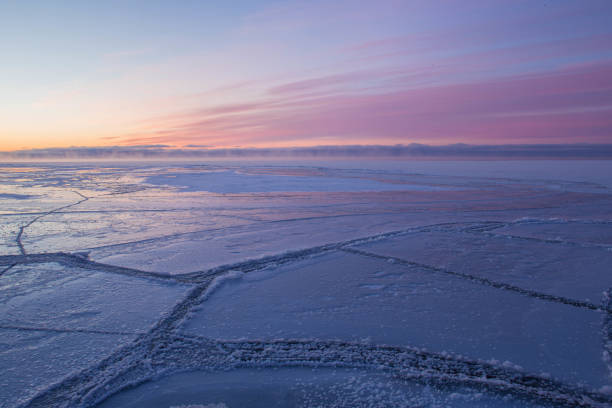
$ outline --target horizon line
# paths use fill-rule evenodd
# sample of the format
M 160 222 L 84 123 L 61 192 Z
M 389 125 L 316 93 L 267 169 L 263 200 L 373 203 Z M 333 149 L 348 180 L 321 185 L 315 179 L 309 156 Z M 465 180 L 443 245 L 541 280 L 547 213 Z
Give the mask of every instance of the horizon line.
M 45 159 L 54 160 L 87 159 L 109 160 L 120 159 L 140 159 L 144 160 L 157 159 L 165 160 L 169 159 L 278 158 L 395 158 L 418 159 L 422 158 L 471 159 L 612 159 L 612 144 L 584 143 L 560 144 L 472 144 L 458 143 L 442 145 L 412 144 L 374 145 L 328 145 L 285 147 L 257 147 L 201 148 L 177 147 L 166 145 L 109 146 L 81 146 L 23 149 L 10 151 L 0 151 L 0 159 L 17 160 L 36 160 Z

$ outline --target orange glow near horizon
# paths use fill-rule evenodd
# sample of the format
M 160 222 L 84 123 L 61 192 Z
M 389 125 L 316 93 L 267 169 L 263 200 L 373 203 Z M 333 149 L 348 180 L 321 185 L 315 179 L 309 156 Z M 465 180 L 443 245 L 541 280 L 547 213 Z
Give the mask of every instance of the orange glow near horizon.
M 513 5 L 500 1 L 466 3 L 462 9 L 451 11 L 436 2 L 392 1 L 388 4 L 334 4 L 296 1 L 293 7 L 279 7 L 271 2 L 238 6 L 202 5 L 192 8 L 175 5 L 125 5 L 116 10 L 107 5 L 36 8 L 22 6 L 0 10 L 0 26 L 22 42 L 10 46 L 4 54 L 6 73 L 0 79 L 0 151 L 71 147 L 165 145 L 178 148 L 299 147 L 330 145 L 388 145 L 418 143 L 432 145 L 460 143 L 496 145 L 508 144 L 612 143 L 612 29 L 607 18 L 610 3 L 570 1 L 550 7 L 531 4 Z

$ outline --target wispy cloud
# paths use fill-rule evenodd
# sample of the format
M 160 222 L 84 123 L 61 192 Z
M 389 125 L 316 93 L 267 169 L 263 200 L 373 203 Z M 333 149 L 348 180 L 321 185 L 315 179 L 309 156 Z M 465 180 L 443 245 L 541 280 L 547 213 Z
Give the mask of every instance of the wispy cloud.
M 465 142 L 473 144 L 611 142 L 612 92 L 610 2 L 569 0 L 552 4 L 525 1 L 473 0 L 454 8 L 439 0 L 383 0 L 373 3 L 342 0 L 334 2 L 292 0 L 281 4 L 265 1 L 243 7 L 213 4 L 140 7 L 132 3 L 114 8 L 100 2 L 96 15 L 108 22 L 121 14 L 134 24 L 122 24 L 111 31 L 84 9 L 57 6 L 56 12 L 92 28 L 79 36 L 49 23 L 43 14 L 27 28 L 7 18 L 4 25 L 32 34 L 27 46 L 8 50 L 7 59 L 15 58 L 2 84 L 4 102 L 0 120 L 0 148 L 111 144 L 123 145 L 162 144 L 177 146 L 202 145 L 220 148 L 234 146 L 277 147 L 331 144 L 436 144 Z M 63 42 L 72 43 L 74 47 L 54 47 Z
M 561 143 L 576 142 L 577 136 L 591 142 L 608 142 L 612 125 L 612 61 L 598 64 L 568 67 L 538 73 L 522 74 L 488 80 L 404 89 L 402 70 L 380 70 L 377 78 L 385 80 L 384 84 L 360 91 L 328 89 L 329 84 L 362 84 L 361 74 L 322 77 L 285 84 L 272 88 L 262 99 L 248 103 L 218 106 L 158 121 L 152 120 L 148 129 L 125 137 L 123 143 L 166 143 L 189 144 L 204 142 L 208 145 L 223 147 L 234 144 L 259 145 L 273 145 L 281 142 L 285 145 L 301 145 L 308 141 L 315 144 L 328 142 L 361 143 L 395 143 L 405 141 L 445 143 L 453 141 L 506 143 L 527 141 L 543 143 L 557 142 Z M 311 88 L 313 93 L 304 93 Z

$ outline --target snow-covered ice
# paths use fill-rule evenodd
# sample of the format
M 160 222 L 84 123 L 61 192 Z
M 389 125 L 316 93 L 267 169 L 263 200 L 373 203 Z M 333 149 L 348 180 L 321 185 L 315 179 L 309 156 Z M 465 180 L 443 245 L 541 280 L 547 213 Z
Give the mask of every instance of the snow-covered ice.
M 599 304 L 604 290 L 612 286 L 612 252 L 605 248 L 577 245 L 563 241 L 555 242 L 535 239 L 524 239 L 502 235 L 443 230 L 417 233 L 357 246 L 361 250 L 379 255 L 394 257 L 467 275 L 488 279 L 555 296 Z
M 604 247 L 612 247 L 612 223 L 604 221 L 599 221 L 534 220 L 527 219 L 522 222 L 515 223 L 503 226 L 493 231 L 497 234 L 520 237 L 533 238 L 555 242 L 573 244 L 598 245 Z
M 446 189 L 438 186 L 386 182 L 372 177 L 355 177 L 349 184 L 346 177 L 330 175 L 320 177 L 320 170 L 312 175 L 304 171 L 300 173 L 284 174 L 280 172 L 266 171 L 267 172 L 226 170 L 203 172 L 195 174 L 191 173 L 166 174 L 149 177 L 146 181 L 151 184 L 179 186 L 184 191 L 206 191 L 218 193 L 288 192 L 317 192 L 321 191 L 342 192 L 386 191 L 437 190 Z M 319 176 L 314 176 L 317 172 Z
M 51 324 L 54 329 L 105 331 L 133 333 L 137 334 L 144 332 L 157 322 L 161 316 L 184 296 L 190 286 L 182 283 L 161 281 L 108 273 L 63 265 L 56 263 L 43 263 L 32 265 L 17 265 L 4 273 L 0 282 L 0 327 L 14 327 L 45 328 Z
M 277 254 L 283 251 L 292 251 L 310 248 L 318 245 L 339 242 L 349 239 L 365 237 L 415 225 L 420 225 L 418 221 L 399 214 L 353 216 L 310 216 L 285 221 L 281 220 L 243 224 L 224 228 L 212 228 L 201 231 L 186 232 L 114 246 L 93 248 L 88 252 L 91 259 L 110 264 L 156 272 L 165 272 L 173 274 L 198 271 L 233 262 L 238 262 Z M 326 225 L 324 229 L 320 228 L 321 224 Z
M 25 405 L 37 394 L 45 391 L 65 378 L 90 366 L 108 355 L 114 350 L 133 340 L 135 336 L 125 335 L 92 333 L 88 332 L 32 330 L 0 328 L 0 366 L 2 367 L 0 379 L 0 407 L 11 407 Z
M 566 406 L 606 407 L 612 405 L 612 314 L 609 291 L 612 287 L 612 163 L 591 161 L 413 162 L 391 160 L 383 162 L 338 161 L 334 162 L 84 163 L 5 164 L 0 174 L 0 407 L 165 407 L 309 406 L 356 407 L 396 406 L 507 407 Z
M 211 373 L 207 372 L 190 372 L 178 374 L 148 383 L 112 398 L 100 405 L 100 408 L 122 407 L 129 408 L 223 408 L 236 407 L 269 408 L 290 406 L 295 407 L 374 408 L 397 407 L 448 406 L 459 407 L 486 407 L 502 405 L 506 407 L 535 407 L 539 405 L 467 388 L 462 389 L 444 390 L 424 385 L 399 381 L 386 374 L 349 369 L 321 369 L 285 368 L 281 369 L 243 369 L 226 372 Z
M 333 253 L 296 262 L 276 268 L 253 273 L 229 281 L 210 295 L 185 326 L 185 332 L 215 338 L 235 340 L 243 339 L 322 338 L 403 346 L 414 346 L 441 353 L 449 352 L 475 359 L 510 362 L 530 372 L 550 374 L 555 377 L 574 382 L 584 381 L 597 388 L 609 383 L 607 369 L 602 359 L 601 336 L 603 319 L 600 313 L 537 299 L 525 299 L 523 295 L 480 285 L 471 281 L 420 268 L 389 263 L 379 259 L 366 258 L 353 254 Z
M 135 277 L 111 274 L 53 263 L 16 265 L 2 274 L 0 281 L 0 365 L 2 372 L 0 383 L 0 406 L 13 406 L 19 401 L 23 402 L 69 375 L 93 364 L 115 349 L 134 340 L 138 335 L 147 331 L 170 308 L 184 296 L 189 286 L 173 282 L 161 282 Z

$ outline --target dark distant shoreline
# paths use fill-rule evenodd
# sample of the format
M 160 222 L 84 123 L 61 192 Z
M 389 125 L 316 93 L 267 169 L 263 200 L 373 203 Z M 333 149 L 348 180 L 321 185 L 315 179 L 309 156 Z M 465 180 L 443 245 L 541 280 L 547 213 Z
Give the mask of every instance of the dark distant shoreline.
M 0 152 L 0 160 L 47 160 L 116 159 L 120 160 L 127 159 L 135 160 L 144 159 L 225 159 L 242 158 L 246 159 L 269 158 L 384 158 L 454 160 L 518 160 L 541 159 L 572 159 L 605 160 L 612 159 L 612 144 L 525 144 L 503 145 L 479 145 L 461 144 L 439 145 L 409 144 L 407 145 L 343 145 L 271 148 L 212 148 L 208 149 L 194 148 L 175 148 L 163 145 L 53 148 L 16 150 Z

